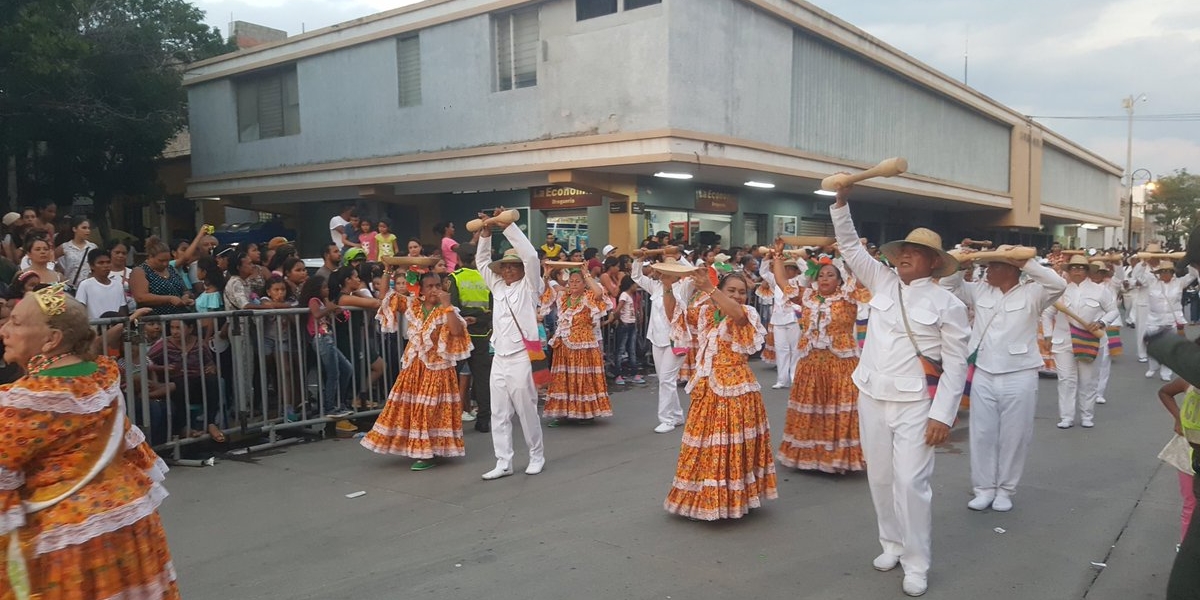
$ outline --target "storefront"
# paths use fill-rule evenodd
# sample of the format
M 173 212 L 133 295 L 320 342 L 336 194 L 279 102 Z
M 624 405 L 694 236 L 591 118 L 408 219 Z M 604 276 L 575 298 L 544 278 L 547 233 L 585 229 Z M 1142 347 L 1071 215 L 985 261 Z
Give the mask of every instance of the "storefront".
M 566 251 L 585 250 L 589 247 L 589 208 L 600 209 L 604 203 L 601 195 L 570 187 L 560 186 L 544 186 L 530 189 L 530 210 L 540 211 L 545 224 L 546 234 L 553 234 L 559 243 Z M 545 242 L 545 236 L 533 239 L 536 246 Z

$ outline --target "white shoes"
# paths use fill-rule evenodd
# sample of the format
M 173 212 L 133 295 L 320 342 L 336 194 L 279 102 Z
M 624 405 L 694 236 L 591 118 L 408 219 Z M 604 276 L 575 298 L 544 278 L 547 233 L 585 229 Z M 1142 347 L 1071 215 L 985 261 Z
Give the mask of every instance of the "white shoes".
M 1008 512 L 1013 508 L 1013 504 L 1010 498 L 1006 496 L 998 495 L 993 501 L 991 505 L 992 509 L 999 512 Z
M 470 412 L 464 411 L 462 414 L 461 420 L 464 422 L 472 422 L 476 420 L 476 416 Z
M 873 567 L 877 570 L 883 572 L 889 571 L 895 568 L 899 563 L 900 558 L 901 557 L 884 552 L 877 556 L 873 561 Z
M 1147 378 L 1151 378 L 1155 375 L 1155 370 L 1151 369 L 1153 370 L 1150 370 L 1146 371 L 1145 376 Z
M 914 597 L 922 596 L 927 590 L 928 586 L 926 578 L 918 575 L 905 575 L 902 585 L 902 590 L 907 596 Z
M 531 460 L 525 472 L 528 475 L 535 475 L 539 474 L 543 471 L 545 463 L 544 458 L 540 460 Z
M 1169 374 L 1163 373 L 1164 374 L 1160 374 L 1160 379 L 1165 382 L 1169 382 L 1172 381 L 1173 377 Z
M 786 384 L 777 382 L 770 387 L 773 389 L 784 389 L 790 387 Z
M 676 426 L 671 423 L 661 423 L 653 429 L 655 433 L 669 433 L 673 431 Z
M 993 501 L 997 499 L 996 497 L 985 494 L 978 494 L 970 501 L 969 501 L 967 506 L 970 510 L 979 511 L 984 510 L 993 504 Z
M 1146 363 L 1148 362 L 1148 358 L 1139 358 L 1138 361 L 1140 363 Z
M 1067 429 L 1073 427 L 1073 421 L 1070 419 L 1063 419 L 1056 425 L 1060 429 Z
M 1103 397 L 1098 397 L 1096 401 L 1097 404 L 1106 404 L 1107 400 Z
M 511 467 L 502 467 L 498 465 L 493 469 L 482 475 L 482 480 L 493 480 L 513 475 L 513 471 Z
M 1090 419 L 1085 418 L 1081 420 L 1081 426 L 1084 428 L 1091 428 L 1095 425 L 1092 419 Z

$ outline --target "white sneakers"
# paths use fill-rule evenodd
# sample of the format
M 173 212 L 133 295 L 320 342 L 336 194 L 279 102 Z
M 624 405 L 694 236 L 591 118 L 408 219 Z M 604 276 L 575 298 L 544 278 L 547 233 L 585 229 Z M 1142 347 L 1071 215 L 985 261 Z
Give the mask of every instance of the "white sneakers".
M 1155 370 L 1151 369 L 1146 371 L 1145 376 L 1147 378 L 1151 378 L 1155 375 Z
M 774 390 L 783 389 L 789 387 L 788 385 L 781 383 L 777 382 L 771 386 L 771 389 L 776 389 Z
M 916 575 L 905 575 L 902 585 L 902 590 L 907 596 L 914 597 L 922 596 L 928 590 L 927 578 Z
M 1097 404 L 1106 404 L 1107 400 L 1103 397 L 1099 397 L 1095 400 Z
M 461 420 L 464 422 L 472 422 L 476 420 L 476 415 L 466 411 L 462 412 Z
M 513 475 L 513 471 L 511 467 L 502 467 L 498 465 L 493 469 L 482 475 L 482 480 L 493 480 Z
M 1091 428 L 1095 425 L 1092 419 L 1085 418 L 1081 420 L 1081 426 L 1084 428 Z
M 994 511 L 1003 512 L 1011 511 L 1013 507 L 1013 503 L 1009 497 L 1001 495 L 998 495 L 992 502 L 991 506 Z
M 545 459 L 539 460 L 531 460 L 525 472 L 528 475 L 536 475 L 541 473 L 543 469 L 545 464 Z
M 877 570 L 883 572 L 889 571 L 895 568 L 899 563 L 900 558 L 901 557 L 884 552 L 877 556 L 873 561 L 873 567 Z
M 967 506 L 970 510 L 979 511 L 984 510 L 993 504 L 993 502 L 996 498 L 994 496 L 985 494 L 978 494 L 970 501 L 969 501 Z
M 1063 419 L 1056 425 L 1060 429 L 1067 429 L 1073 427 L 1073 421 L 1070 419 Z
M 1160 379 L 1165 382 L 1169 382 L 1173 379 L 1172 375 L 1170 375 L 1166 373 L 1161 373 L 1160 375 Z
M 669 433 L 673 431 L 676 426 L 671 423 L 661 423 L 653 429 L 655 433 Z

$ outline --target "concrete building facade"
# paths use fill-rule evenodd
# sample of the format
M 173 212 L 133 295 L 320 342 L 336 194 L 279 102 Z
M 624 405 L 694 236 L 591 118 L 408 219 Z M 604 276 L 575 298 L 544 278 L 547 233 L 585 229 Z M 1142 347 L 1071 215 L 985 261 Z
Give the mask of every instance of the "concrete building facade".
M 906 156 L 911 171 L 901 177 L 865 182 L 856 194 L 864 235 L 881 240 L 900 238 L 914 223 L 932 227 L 947 236 L 980 235 L 1029 243 L 1044 241 L 1052 227 L 1069 224 L 1118 226 L 1121 168 L 808 3 L 789 0 L 428 0 L 421 3 L 197 63 L 187 71 L 192 149 L 191 197 L 219 197 L 234 205 L 304 215 L 301 235 L 318 241 L 335 204 L 358 200 L 369 215 L 391 217 L 397 234 L 431 240 L 434 221 L 462 222 L 493 206 L 517 207 L 535 240 L 548 228 L 567 234 L 575 245 L 634 247 L 648 233 L 663 229 L 733 245 L 767 243 L 775 234 L 828 232 L 827 200 L 813 195 L 822 176 L 867 167 L 888 156 Z M 691 176 L 686 180 L 658 178 L 657 173 Z M 747 187 L 746 182 L 770 183 L 771 189 Z

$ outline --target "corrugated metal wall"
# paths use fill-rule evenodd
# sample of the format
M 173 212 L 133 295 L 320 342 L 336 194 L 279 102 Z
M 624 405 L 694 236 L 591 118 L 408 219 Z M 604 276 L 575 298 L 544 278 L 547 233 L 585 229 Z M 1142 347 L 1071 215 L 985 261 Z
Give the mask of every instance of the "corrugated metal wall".
M 1118 216 L 1120 194 L 1118 177 L 1107 173 L 1081 161 L 1054 147 L 1047 144 L 1043 146 L 1041 188 L 1041 203 L 1115 216 Z
M 1010 128 L 975 112 L 797 30 L 794 38 L 793 55 L 791 144 L 798 149 L 868 163 L 892 156 L 906 156 L 912 173 L 1007 193 L 1009 184 Z

